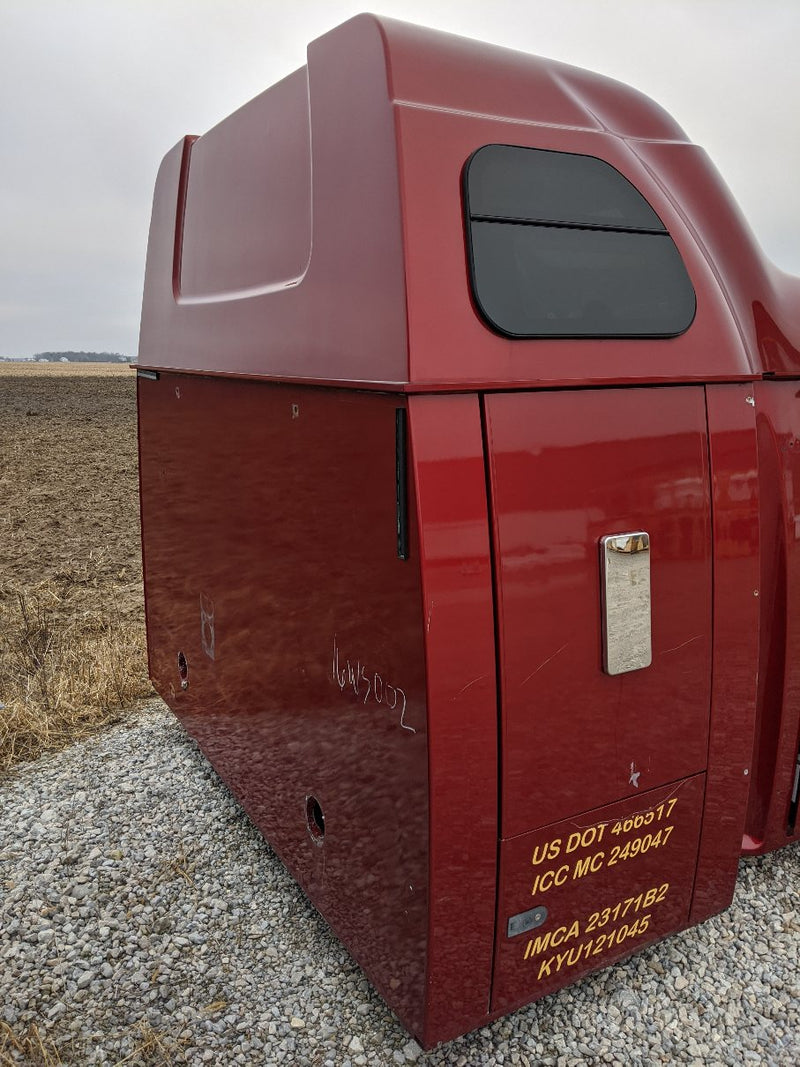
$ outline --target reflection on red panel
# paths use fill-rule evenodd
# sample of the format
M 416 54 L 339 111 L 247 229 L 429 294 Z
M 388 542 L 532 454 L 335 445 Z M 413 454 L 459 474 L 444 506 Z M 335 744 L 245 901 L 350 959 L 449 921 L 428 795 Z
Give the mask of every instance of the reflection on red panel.
M 410 517 L 411 559 L 397 558 L 395 454 L 395 398 L 163 374 L 158 382 L 139 378 L 143 528 L 147 582 L 148 640 L 153 681 L 250 815 L 377 986 L 419 1033 L 422 1029 L 426 962 L 428 797 L 426 704 L 419 563 L 412 493 Z M 315 797 L 324 816 L 324 839 L 315 838 L 307 798 Z M 182 689 L 178 653 L 185 655 L 187 688 Z
M 187 137 L 168 154 L 158 175 L 150 233 L 139 354 L 140 451 L 148 651 L 154 683 L 394 1010 L 425 1046 L 450 1038 L 729 903 L 740 849 L 763 851 L 797 839 L 799 821 L 792 790 L 800 737 L 800 382 L 800 283 L 767 264 L 706 155 L 651 100 L 598 74 L 362 14 L 310 44 L 306 65 L 200 138 Z M 510 338 L 486 327 L 470 290 L 461 178 L 469 157 L 489 143 L 592 156 L 611 164 L 644 196 L 675 242 L 697 297 L 693 323 L 675 338 Z M 534 910 L 539 933 L 509 934 L 508 921 Z M 612 589 L 610 543 L 618 553 L 647 552 L 637 567 L 618 560 Z
M 506 838 L 703 770 L 706 764 L 710 686 L 711 624 L 710 506 L 703 389 L 690 387 L 667 390 L 630 390 L 503 394 L 486 397 L 487 434 L 494 511 L 503 712 L 502 835 Z M 602 671 L 599 542 L 603 535 L 641 530 L 650 533 L 653 663 L 644 669 L 611 677 Z
M 752 384 L 709 385 L 706 390 L 712 476 L 714 568 L 714 642 L 712 707 L 706 795 L 691 920 L 697 923 L 728 906 L 733 896 L 750 780 L 751 754 L 755 709 L 758 645 L 758 556 L 759 546 L 755 424 Z
M 487 1016 L 494 940 L 497 832 L 497 728 L 496 675 L 491 564 L 480 408 L 478 396 L 411 397 L 409 415 L 417 487 L 424 608 L 428 696 L 430 901 L 425 1042 L 431 1044 L 457 1036 Z
M 800 545 L 800 382 L 765 381 L 756 385 L 761 534 L 762 545 L 759 687 L 756 741 L 745 845 L 746 851 L 766 851 L 799 839 L 800 827 L 796 801 L 800 720 Z

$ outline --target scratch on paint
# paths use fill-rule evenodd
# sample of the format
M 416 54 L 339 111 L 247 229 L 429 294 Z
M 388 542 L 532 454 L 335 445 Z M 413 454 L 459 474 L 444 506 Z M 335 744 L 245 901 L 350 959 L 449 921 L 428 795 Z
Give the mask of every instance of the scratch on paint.
M 702 639 L 704 635 L 703 634 L 699 634 L 683 642 L 677 646 L 662 651 L 661 655 L 668 654 L 677 651 L 686 646 L 694 642 Z
M 657 804 L 653 804 L 649 807 L 628 813 L 624 818 L 632 818 L 639 814 L 646 814 L 650 811 L 655 809 L 660 804 L 666 805 L 672 799 L 678 795 L 679 791 L 692 779 L 690 778 L 680 782 Z M 591 824 L 583 824 L 571 819 L 569 824 L 579 830 L 589 829 L 593 826 L 598 826 L 604 823 L 608 825 L 617 820 L 617 817 Z
M 525 678 L 521 684 L 521 688 L 523 686 L 557 656 L 568 647 L 568 643 L 565 643 L 547 659 L 540 664 L 534 671 Z
M 435 600 L 432 599 L 427 613 L 426 630 L 429 634 L 430 631 L 432 612 L 435 605 Z
M 474 679 L 465 685 L 452 699 L 454 701 L 458 699 L 461 695 L 473 686 L 483 680 L 488 676 L 484 674 Z

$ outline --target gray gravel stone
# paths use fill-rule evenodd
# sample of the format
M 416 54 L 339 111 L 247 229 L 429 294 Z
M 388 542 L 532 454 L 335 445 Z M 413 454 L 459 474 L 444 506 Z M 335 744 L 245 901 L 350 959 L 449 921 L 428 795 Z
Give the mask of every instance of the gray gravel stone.
M 32 1025 L 58 1048 L 64 1067 L 86 1067 L 117 1062 L 370 1067 L 412 1063 L 434 1067 L 578 1067 L 587 1064 L 758 1064 L 796 1066 L 800 1060 L 800 847 L 792 846 L 766 857 L 742 861 L 735 902 L 726 913 L 427 1054 L 405 1033 L 172 716 L 158 701 L 98 738 L 18 769 L 0 785 L 0 1019 L 22 1036 Z

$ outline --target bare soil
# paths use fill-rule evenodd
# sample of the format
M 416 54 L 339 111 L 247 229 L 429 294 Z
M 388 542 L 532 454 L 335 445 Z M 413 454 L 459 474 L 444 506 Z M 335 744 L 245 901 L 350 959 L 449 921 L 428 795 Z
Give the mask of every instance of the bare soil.
M 0 705 L 0 769 L 49 748 L 59 747 L 117 718 L 126 706 L 151 693 L 146 671 L 138 505 L 135 373 L 129 366 L 113 364 L 0 364 Z

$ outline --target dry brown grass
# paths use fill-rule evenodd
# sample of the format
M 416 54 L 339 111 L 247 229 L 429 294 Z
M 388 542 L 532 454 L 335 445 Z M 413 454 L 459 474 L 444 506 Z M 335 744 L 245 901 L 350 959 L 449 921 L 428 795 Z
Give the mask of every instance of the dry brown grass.
M 21 1064 L 31 1067 L 60 1067 L 63 1062 L 53 1041 L 39 1031 L 36 1025 L 32 1024 L 24 1034 L 17 1036 L 5 1022 L 0 1022 L 0 1067 L 14 1067 Z
M 158 1031 L 145 1021 L 140 1021 L 136 1026 L 136 1043 L 132 1052 L 117 1063 L 116 1067 L 127 1065 L 131 1067 L 170 1067 L 174 1064 L 185 1064 L 186 1060 L 180 1043 L 171 1036 Z
M 59 1046 L 33 1023 L 23 1034 L 16 1034 L 8 1024 L 0 1021 L 0 1067 L 63 1067 L 64 1063 L 78 1064 L 85 1060 L 85 1056 L 73 1039 L 67 1039 L 66 1045 Z M 145 1021 L 141 1021 L 132 1028 L 131 1035 L 132 1051 L 121 1059 L 114 1061 L 116 1067 L 170 1067 L 187 1062 L 180 1041 L 169 1035 L 158 1031 Z
M 74 591 L 50 580 L 26 591 L 13 590 L 2 610 L 2 632 L 0 636 L 0 677 L 5 703 L 0 720 L 0 771 L 21 760 L 34 759 L 44 751 L 60 748 L 119 719 L 121 711 L 149 692 L 142 626 L 122 619 L 115 601 L 106 599 L 99 609 L 86 598 L 75 598 Z M 77 599 L 84 599 L 84 609 L 72 616 Z
M 0 731 L 0 769 L 70 743 L 116 720 L 127 706 L 151 693 L 146 670 L 139 535 L 136 445 L 135 380 L 131 367 L 120 365 L 39 364 L 29 365 L 0 364 L 0 627 Z

